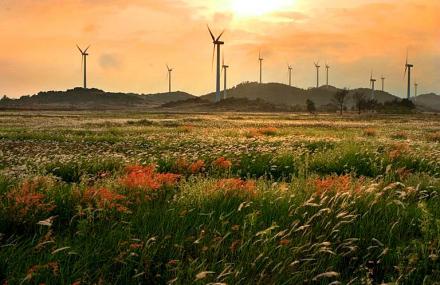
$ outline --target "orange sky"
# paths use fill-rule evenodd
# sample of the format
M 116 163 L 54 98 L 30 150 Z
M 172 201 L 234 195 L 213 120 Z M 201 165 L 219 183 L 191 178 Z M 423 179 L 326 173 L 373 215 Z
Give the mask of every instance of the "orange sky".
M 0 34 L 2 38 L 0 49 L 0 93 L 13 97 L 35 93 L 41 90 L 62 90 L 82 85 L 81 57 L 75 46 L 91 44 L 88 76 L 89 86 L 111 91 L 146 93 L 167 92 L 166 64 L 174 66 L 173 89 L 200 95 L 215 90 L 215 75 L 211 67 L 212 43 L 205 24 L 210 24 L 215 32 L 226 29 L 224 36 L 226 62 L 231 66 L 228 76 L 230 85 L 258 80 L 258 51 L 261 50 L 265 58 L 263 81 L 268 82 L 287 82 L 287 61 L 294 66 L 294 85 L 305 88 L 315 85 L 315 71 L 313 62 L 319 59 L 323 66 L 326 61 L 331 65 L 330 84 L 340 87 L 368 87 L 371 69 L 378 79 L 384 74 L 388 91 L 403 97 L 405 86 L 403 75 L 406 52 L 408 47 L 411 62 L 415 65 L 414 73 L 419 85 L 419 93 L 440 92 L 440 0 L 384 0 L 380 1 L 306 0 L 127 0 L 0 0 Z M 320 75 L 324 84 L 324 68 Z

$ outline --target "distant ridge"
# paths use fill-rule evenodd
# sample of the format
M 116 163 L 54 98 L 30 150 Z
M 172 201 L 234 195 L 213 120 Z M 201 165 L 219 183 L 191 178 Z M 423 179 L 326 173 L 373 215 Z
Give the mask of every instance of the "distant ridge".
M 333 111 L 335 107 L 333 101 L 334 94 L 342 89 L 331 86 L 322 86 L 318 88 L 303 89 L 278 83 L 269 83 L 261 84 L 254 82 L 245 82 L 227 90 L 227 98 L 242 99 L 247 100 L 228 101 L 228 104 L 212 105 L 216 93 L 210 93 L 199 97 L 180 91 L 169 93 L 143 94 L 108 92 L 98 89 L 75 88 L 64 91 L 56 91 L 40 92 L 36 95 L 26 96 L 17 99 L 1 98 L 0 103 L 0 109 L 45 110 L 92 110 L 97 109 L 122 110 L 127 109 L 189 111 L 193 110 L 202 111 L 205 107 L 206 111 L 224 110 L 229 111 L 237 110 L 244 111 L 261 110 L 264 106 L 271 110 L 292 110 L 304 111 L 307 99 L 312 100 L 319 111 Z M 433 93 L 418 96 L 416 100 L 412 99 L 419 111 L 440 112 L 440 96 Z M 355 102 L 352 94 L 361 93 L 370 98 L 371 90 L 367 88 L 351 89 L 345 104 L 348 110 L 353 109 Z M 389 93 L 375 90 L 375 99 L 380 103 L 399 101 L 403 99 Z M 233 107 L 233 103 L 239 104 Z
M 423 108 L 422 109 L 435 112 L 440 112 L 440 96 L 434 93 L 427 93 L 429 94 L 423 94 L 418 96 L 414 99 L 413 97 L 412 101 L 418 106 Z
M 55 91 L 39 92 L 38 94 L 30 96 L 23 96 L 18 99 L 4 99 L 0 100 L 0 109 L 49 109 L 72 110 L 105 109 L 147 108 L 153 108 L 169 102 L 180 101 L 196 97 L 184 92 L 180 92 L 149 94 L 121 93 L 109 92 L 94 88 L 89 89 L 79 88 L 75 88 L 64 91 Z
M 307 98 L 311 100 L 319 107 L 326 106 L 333 103 L 333 97 L 335 93 L 341 89 L 331 86 L 322 86 L 318 88 L 302 89 L 295 87 L 291 87 L 287 85 L 278 83 L 271 83 L 261 84 L 254 82 L 242 83 L 228 90 L 227 93 L 229 97 L 255 99 L 261 99 L 270 103 L 295 106 L 305 106 Z M 396 100 L 401 99 L 386 92 L 379 91 L 375 91 L 375 99 L 380 103 Z M 367 95 L 368 97 L 371 93 L 371 89 L 359 88 L 350 90 L 350 95 L 359 92 Z M 202 98 L 213 101 L 213 93 L 209 93 L 209 94 L 202 96 Z M 354 105 L 354 103 L 349 97 L 346 104 L 350 107 Z

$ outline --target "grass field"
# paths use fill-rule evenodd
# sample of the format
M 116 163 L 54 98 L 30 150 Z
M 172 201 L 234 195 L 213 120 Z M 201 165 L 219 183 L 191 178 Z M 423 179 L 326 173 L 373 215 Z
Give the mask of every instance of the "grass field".
M 396 116 L 353 116 L 274 114 L 159 114 L 88 112 L 2 112 L 0 116 L 0 284 L 340 284 L 440 284 L 440 116 L 430 115 Z

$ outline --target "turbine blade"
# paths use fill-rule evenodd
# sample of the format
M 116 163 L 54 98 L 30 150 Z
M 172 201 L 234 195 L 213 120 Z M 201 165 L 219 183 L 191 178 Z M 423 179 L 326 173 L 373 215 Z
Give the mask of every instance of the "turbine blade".
M 213 41 L 215 42 L 215 38 L 209 26 L 207 24 L 207 27 Z
M 76 45 L 78 49 L 81 53 L 82 55 L 83 52 L 79 46 L 77 45 Z
M 216 41 L 218 41 L 224 33 L 225 31 L 224 29 L 218 37 L 217 37 Z
M 90 47 L 90 44 L 84 51 L 85 54 Z

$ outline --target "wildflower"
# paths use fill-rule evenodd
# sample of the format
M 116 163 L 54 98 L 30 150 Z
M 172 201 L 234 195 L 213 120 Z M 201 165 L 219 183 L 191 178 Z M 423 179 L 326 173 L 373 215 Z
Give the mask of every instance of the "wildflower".
M 241 179 L 237 178 L 230 178 L 228 179 L 223 179 L 219 180 L 216 184 L 216 190 L 218 190 L 222 191 L 226 194 L 233 194 L 233 193 L 249 195 L 255 195 L 256 185 L 255 181 L 245 181 Z
M 130 212 L 126 206 L 125 199 L 126 201 L 126 196 L 119 194 L 113 192 L 106 188 L 102 188 L 98 189 L 89 188 L 84 192 L 83 196 L 83 200 L 90 204 L 94 204 L 100 209 L 106 209 L 115 210 L 118 212 L 125 213 Z
M 231 252 L 235 252 L 236 251 L 238 247 L 242 242 L 241 240 L 235 240 L 235 242 L 234 240 L 229 248 Z
M 6 198 L 9 203 L 9 208 L 8 210 L 14 213 L 14 219 L 22 222 L 26 222 L 26 220 L 32 216 L 36 216 L 49 213 L 56 207 L 52 202 L 47 202 L 47 198 L 45 194 L 37 192 L 41 188 L 46 187 L 46 185 L 43 185 L 41 180 L 38 179 L 34 180 L 30 180 L 26 181 L 20 186 L 7 193 Z
M 157 190 L 162 187 L 169 187 L 175 185 L 178 180 L 180 176 L 176 174 L 168 173 L 157 173 L 153 164 L 148 166 L 131 166 L 127 168 L 128 172 L 120 181 L 121 184 L 127 188 L 136 189 L 143 188 L 141 189 Z
M 228 160 L 224 157 L 220 157 L 214 161 L 213 164 L 216 167 L 222 169 L 228 169 L 232 166 L 232 162 Z
M 314 185 L 318 193 L 322 193 L 322 192 L 334 190 L 335 191 L 346 192 L 352 189 L 352 179 L 350 175 L 344 175 L 342 176 L 331 176 L 320 179 L 320 178 L 314 180 Z
M 193 174 L 199 173 L 199 172 L 203 171 L 203 170 L 205 166 L 205 162 L 202 160 L 197 160 L 197 161 L 193 163 L 188 167 L 189 171 Z

